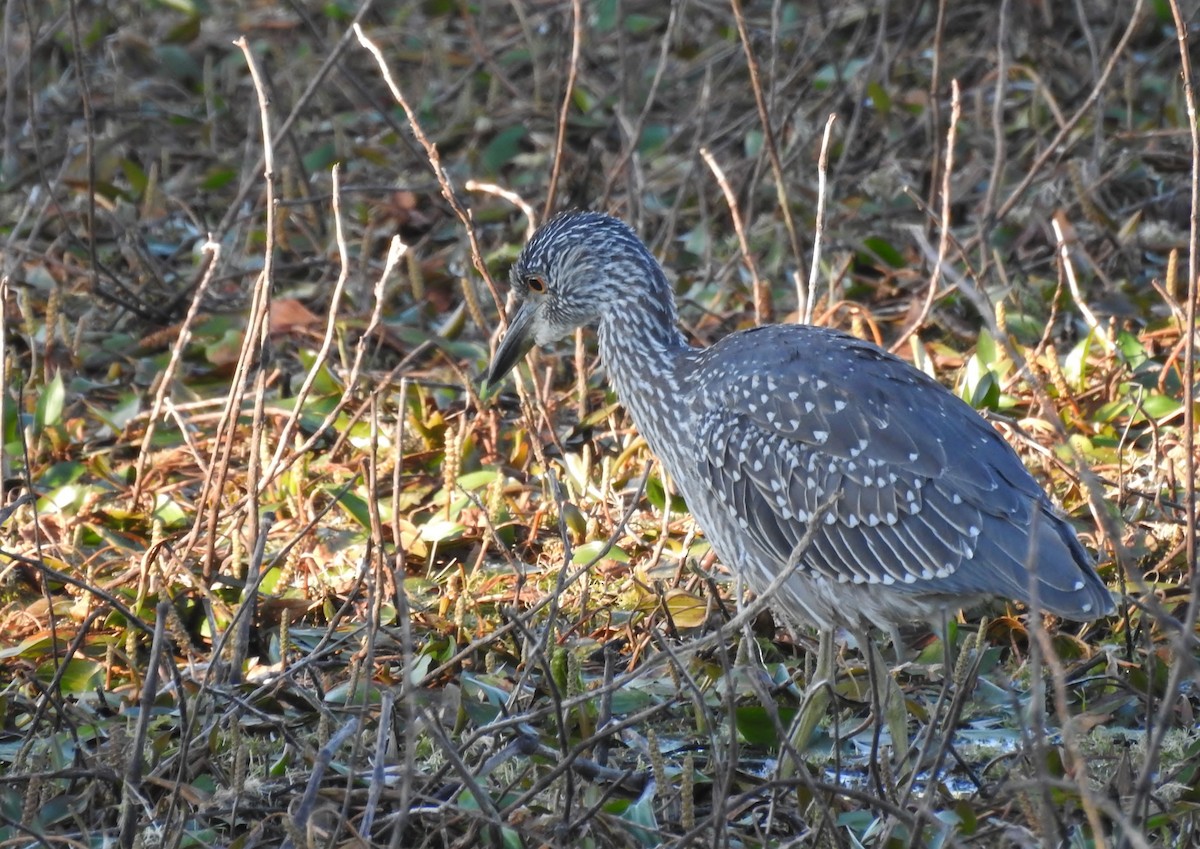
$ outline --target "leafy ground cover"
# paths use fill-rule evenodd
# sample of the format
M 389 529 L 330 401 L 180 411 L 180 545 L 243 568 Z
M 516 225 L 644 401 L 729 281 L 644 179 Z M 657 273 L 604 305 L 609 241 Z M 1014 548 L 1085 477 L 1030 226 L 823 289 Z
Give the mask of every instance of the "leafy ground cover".
M 651 2 L 90 3 L 5 4 L 0 179 L 3 478 L 0 505 L 0 841 L 6 846 L 688 846 L 1195 846 L 1200 825 L 1193 420 L 1196 150 L 1187 94 L 1197 10 L 1161 2 L 914 4 Z M 801 753 L 786 734 L 813 673 L 814 637 L 751 605 L 714 559 L 607 388 L 588 335 L 481 397 L 480 377 L 500 320 L 505 273 L 535 218 L 572 206 L 611 210 L 636 225 L 672 274 L 686 331 L 700 343 L 758 322 L 809 316 L 892 347 L 960 393 L 1001 429 L 1074 522 L 1121 602 L 1118 615 L 1091 625 L 1056 622 L 998 604 L 956 624 L 956 666 L 933 636 L 918 632 L 894 676 L 905 696 L 911 752 L 871 720 L 861 653 L 841 644 L 830 716 Z

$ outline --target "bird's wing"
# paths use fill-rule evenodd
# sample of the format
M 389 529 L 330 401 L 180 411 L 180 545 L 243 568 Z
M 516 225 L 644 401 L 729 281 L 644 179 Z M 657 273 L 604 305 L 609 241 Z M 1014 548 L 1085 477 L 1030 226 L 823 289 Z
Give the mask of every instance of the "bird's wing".
M 902 590 L 966 595 L 992 593 L 1028 600 L 1027 569 L 1031 524 L 1046 524 L 1037 537 L 1043 604 L 1054 610 L 1053 595 L 1078 593 L 1081 573 L 1075 559 L 1086 552 L 1070 548 L 1044 494 L 1003 439 L 969 407 L 923 373 L 868 343 L 835 331 L 799 326 L 774 326 L 733 334 L 699 355 L 692 411 L 699 423 L 701 476 L 765 555 L 787 565 L 805 531 L 830 492 L 841 496 L 824 517 L 798 567 L 837 582 L 888 584 Z

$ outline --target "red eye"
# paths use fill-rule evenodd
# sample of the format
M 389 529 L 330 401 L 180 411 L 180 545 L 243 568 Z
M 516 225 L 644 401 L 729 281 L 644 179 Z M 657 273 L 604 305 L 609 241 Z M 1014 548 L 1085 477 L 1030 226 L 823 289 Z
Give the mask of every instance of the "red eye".
M 532 292 L 541 294 L 545 292 L 547 287 L 545 279 L 538 275 L 528 275 L 525 280 L 526 285 Z

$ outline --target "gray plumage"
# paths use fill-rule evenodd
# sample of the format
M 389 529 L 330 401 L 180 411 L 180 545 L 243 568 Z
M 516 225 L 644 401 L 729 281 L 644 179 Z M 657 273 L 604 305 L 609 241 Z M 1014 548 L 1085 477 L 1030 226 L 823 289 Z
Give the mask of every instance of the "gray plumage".
M 581 325 L 597 326 L 601 356 L 618 396 L 671 477 L 722 561 L 760 592 L 784 569 L 794 570 L 779 591 L 778 606 L 789 619 L 858 630 L 939 618 L 990 596 L 1030 603 L 1034 586 L 1040 608 L 1067 618 L 1087 621 L 1112 612 L 1113 601 L 1084 548 L 1008 444 L 975 411 L 922 372 L 875 346 L 837 331 L 802 325 L 771 325 L 733 334 L 704 349 L 689 346 L 678 328 L 673 295 L 661 268 L 632 230 L 619 220 L 594 212 L 558 216 L 535 233 L 512 268 L 511 280 L 520 305 L 488 372 L 490 384 L 502 378 L 534 343 L 548 345 Z M 810 545 L 795 557 L 801 539 L 812 522 L 819 523 Z M 818 509 L 834 492 L 839 497 L 824 514 Z

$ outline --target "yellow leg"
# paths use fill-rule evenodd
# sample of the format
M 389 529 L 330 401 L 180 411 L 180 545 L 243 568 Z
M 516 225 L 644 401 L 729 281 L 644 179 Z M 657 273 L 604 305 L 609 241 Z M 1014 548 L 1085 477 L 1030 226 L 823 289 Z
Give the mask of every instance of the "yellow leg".
M 831 700 L 831 693 L 835 677 L 833 631 L 824 629 L 820 631 L 815 672 L 805 688 L 805 696 L 798 714 L 793 722 L 789 736 L 790 745 L 797 757 L 805 752 L 820 721 L 827 713 Z M 794 774 L 799 764 L 786 757 L 781 765 L 781 775 L 786 778 Z
M 867 664 L 868 678 L 871 691 L 872 708 L 877 729 L 881 724 L 886 726 L 892 741 L 893 763 L 901 765 L 909 750 L 908 717 L 903 693 L 896 680 L 890 673 L 875 642 L 864 632 L 855 635 Z

